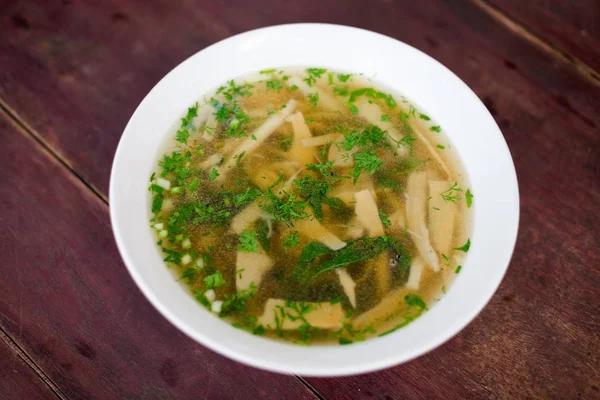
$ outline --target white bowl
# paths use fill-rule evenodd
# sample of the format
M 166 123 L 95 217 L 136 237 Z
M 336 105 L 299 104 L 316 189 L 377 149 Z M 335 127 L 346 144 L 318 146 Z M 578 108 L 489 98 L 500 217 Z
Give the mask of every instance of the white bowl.
M 270 27 L 247 32 L 219 42 L 193 55 L 166 75 L 143 100 L 131 118 L 120 141 L 114 160 L 110 184 L 111 220 L 118 248 L 135 282 L 158 311 L 182 331 L 200 343 L 232 359 L 266 370 L 312 376 L 335 376 L 361 373 L 381 369 L 410 360 L 444 343 L 471 322 L 493 295 L 506 271 L 516 242 L 519 214 L 519 200 L 516 174 L 508 148 L 496 123 L 480 100 L 457 76 L 431 57 L 401 42 L 376 33 L 349 27 L 321 24 L 296 24 Z M 202 308 L 178 283 L 162 261 L 149 226 L 148 179 L 156 164 L 157 154 L 167 132 L 190 104 L 226 80 L 251 72 L 278 66 L 316 66 L 345 71 L 362 72 L 384 85 L 405 95 L 441 124 L 461 158 L 468 173 L 474 198 L 472 245 L 460 274 L 446 295 L 425 314 L 406 327 L 386 336 L 347 346 L 298 346 L 254 336 L 233 327 Z

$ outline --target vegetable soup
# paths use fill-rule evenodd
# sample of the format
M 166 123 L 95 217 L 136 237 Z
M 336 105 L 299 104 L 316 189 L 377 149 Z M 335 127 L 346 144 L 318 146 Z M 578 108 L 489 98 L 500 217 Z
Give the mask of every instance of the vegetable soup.
M 150 179 L 151 225 L 165 261 L 203 307 L 250 333 L 301 344 L 324 343 L 348 344 L 393 332 L 417 318 L 441 297 L 460 270 L 465 253 L 469 250 L 470 210 L 474 198 L 459 160 L 441 127 L 402 96 L 392 94 L 360 74 L 345 74 L 321 68 L 280 68 L 261 71 L 226 83 L 191 106 L 178 122 Z

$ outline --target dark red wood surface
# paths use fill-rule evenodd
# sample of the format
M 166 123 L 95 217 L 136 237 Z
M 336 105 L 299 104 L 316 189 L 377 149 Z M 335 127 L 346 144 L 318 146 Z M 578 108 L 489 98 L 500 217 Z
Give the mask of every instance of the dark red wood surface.
M 509 16 L 514 18 L 517 22 L 525 26 L 543 39 L 582 61 L 597 71 L 600 71 L 600 0 L 580 0 L 572 1 L 550 0 L 490 0 L 492 4 Z
M 106 198 L 111 160 L 126 121 L 148 90 L 167 72 L 186 57 L 220 39 L 245 30 L 278 23 L 309 21 L 340 23 L 366 28 L 398 38 L 436 57 L 474 89 L 497 120 L 511 149 L 520 183 L 522 212 L 519 239 L 513 260 L 503 284 L 488 307 L 467 329 L 442 347 L 410 363 L 376 373 L 349 378 L 305 379 L 323 398 L 600 398 L 600 155 L 600 86 L 576 71 L 570 61 L 537 46 L 490 16 L 479 4 L 438 0 L 423 2 L 309 0 L 304 2 L 265 1 L 258 7 L 243 1 L 174 3 L 151 1 L 76 2 L 10 1 L 0 11 L 0 99 L 8 111 L 19 118 L 65 165 L 55 162 L 32 141 L 6 125 L 0 146 L 4 197 L 0 220 L 15 231 L 0 231 L 0 249 L 13 258 L 1 265 L 3 275 L 11 276 L 15 263 L 23 274 L 0 282 L 0 326 L 12 335 L 22 326 L 18 342 L 68 397 L 102 397 L 102 393 L 146 398 L 180 395 L 209 386 L 214 397 L 306 397 L 312 394 L 296 380 L 247 368 L 216 355 L 184 337 L 159 316 L 140 295 L 118 258 L 110 232 L 106 207 L 72 173 L 82 178 Z M 20 325 L 15 306 L 19 298 L 26 303 L 26 325 Z
M 29 399 L 33 400 L 44 399 L 59 399 L 44 382 L 17 354 L 9 344 L 4 341 L 0 331 L 0 400 Z

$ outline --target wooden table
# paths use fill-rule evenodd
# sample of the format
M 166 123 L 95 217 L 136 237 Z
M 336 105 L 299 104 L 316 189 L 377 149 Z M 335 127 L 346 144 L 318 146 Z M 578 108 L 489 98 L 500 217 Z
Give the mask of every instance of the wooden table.
M 349 1 L 318 0 L 302 1 L 265 0 L 252 6 L 246 1 L 146 1 L 2 0 L 0 10 L 0 399 L 108 399 L 227 398 L 250 399 L 357 399 L 600 398 L 600 4 L 599 0 Z M 448 66 L 480 96 L 501 127 L 515 161 L 521 192 L 521 227 L 514 257 L 503 283 L 486 310 L 460 334 L 436 350 L 402 366 L 356 377 L 323 379 L 278 375 L 247 367 L 224 358 L 185 337 L 155 311 L 134 285 L 118 254 L 110 229 L 107 193 L 112 157 L 126 122 L 141 99 L 162 76 L 188 56 L 217 41 L 237 33 L 267 25 L 304 21 L 328 22 L 357 26 L 392 36 L 426 52 Z

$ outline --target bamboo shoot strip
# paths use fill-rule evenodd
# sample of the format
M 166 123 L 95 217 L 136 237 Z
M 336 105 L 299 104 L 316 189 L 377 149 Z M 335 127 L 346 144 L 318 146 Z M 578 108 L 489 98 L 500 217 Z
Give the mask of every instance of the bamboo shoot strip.
M 292 145 L 288 152 L 289 159 L 296 161 L 304 165 L 313 161 L 313 154 L 311 150 L 303 146 L 303 140 L 311 138 L 312 136 L 309 128 L 302 113 L 300 112 L 296 112 L 286 119 L 291 122 L 294 134 Z
M 340 285 L 341 285 L 352 306 L 352 307 L 356 308 L 356 297 L 355 288 L 356 284 L 344 267 L 336 270 L 338 276 L 340 281 Z
M 441 167 L 446 175 L 446 179 L 451 177 L 451 173 L 447 165 L 440 154 L 427 139 L 427 138 L 421 131 L 417 123 L 411 126 L 414 132 L 419 140 L 421 140 L 429 152 L 438 163 Z
M 231 229 L 237 236 L 241 235 L 243 231 L 248 229 L 261 217 L 262 211 L 259 206 L 257 202 L 253 202 L 233 217 L 231 224 Z
M 192 123 L 196 128 L 199 132 L 204 130 L 200 128 L 205 124 L 209 117 L 212 111 L 212 107 L 208 104 L 202 104 L 199 108 L 197 114 L 197 115 L 192 121 Z
M 280 299 L 271 298 L 267 300 L 262 316 L 259 317 L 257 323 L 269 329 L 275 329 L 292 330 L 297 329 L 306 324 L 316 328 L 327 329 L 337 329 L 341 328 L 344 314 L 340 303 L 332 304 L 328 302 L 316 303 L 318 302 L 296 302 Z
M 420 282 L 422 273 L 425 265 L 422 259 L 418 256 L 413 258 L 410 267 L 410 273 L 407 281 L 405 285 L 406 289 L 418 290 L 420 286 Z
M 286 117 L 292 113 L 297 105 L 297 100 L 291 99 L 286 105 L 286 107 L 281 110 L 276 114 L 271 116 L 248 137 L 243 140 L 221 167 L 219 173 L 221 174 L 218 179 L 223 180 L 227 170 L 235 166 L 239 158 L 249 154 L 255 150 L 284 123 Z
M 238 251 L 236 259 L 236 287 L 237 291 L 248 290 L 253 282 L 258 288 L 264 274 L 273 266 L 273 260 L 265 254 L 252 252 Z
M 321 242 L 332 250 L 338 250 L 346 246 L 346 242 L 342 241 L 338 237 L 328 230 L 315 219 L 305 219 L 295 222 L 295 226 L 299 232 L 314 240 Z
M 355 212 L 358 220 L 367 230 L 369 236 L 374 237 L 383 236 L 384 232 L 384 228 L 379 216 L 378 208 L 371 190 L 366 189 L 354 194 L 355 202 L 356 200 L 355 208 Z
M 406 201 L 407 223 L 408 231 L 411 235 L 421 257 L 435 272 L 439 271 L 439 260 L 431 244 L 429 236 L 429 232 L 426 226 L 427 177 L 427 172 L 414 172 L 409 176 L 407 184 Z
M 455 219 L 458 213 L 458 208 L 457 204 L 443 199 L 441 195 L 452 184 L 448 181 L 429 181 L 430 196 L 429 205 L 429 227 L 432 242 L 439 254 L 444 254 L 448 255 L 452 247 L 452 240 L 454 236 Z

